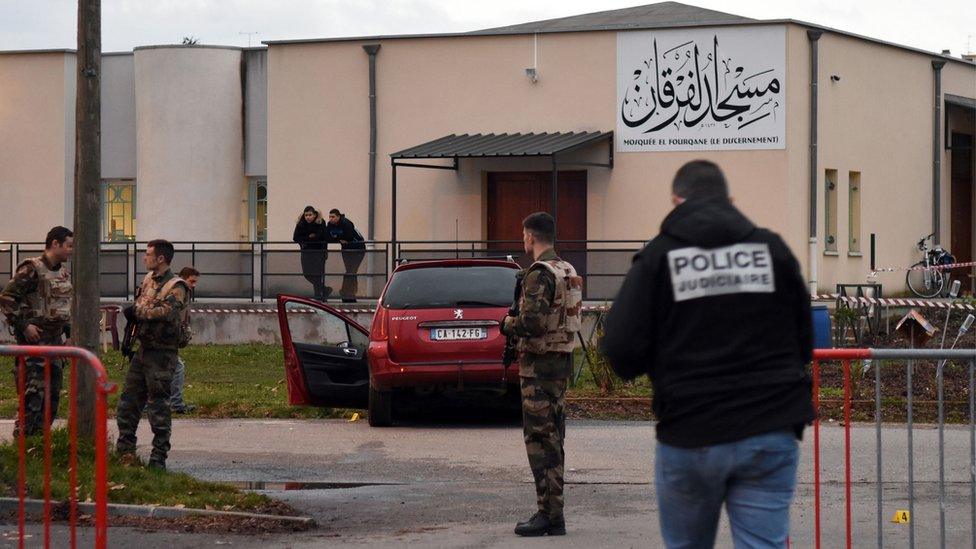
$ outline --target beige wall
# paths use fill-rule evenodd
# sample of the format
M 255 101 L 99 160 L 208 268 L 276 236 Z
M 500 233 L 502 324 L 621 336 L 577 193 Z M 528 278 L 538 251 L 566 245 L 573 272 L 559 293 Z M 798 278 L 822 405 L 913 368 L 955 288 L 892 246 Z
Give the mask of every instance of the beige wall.
M 533 85 L 522 71 L 532 63 L 532 36 L 408 39 L 383 41 L 377 60 L 378 130 L 377 239 L 390 238 L 390 153 L 452 133 L 614 130 L 616 107 L 616 34 L 596 32 L 539 36 L 539 82 Z M 358 42 L 270 46 L 269 97 L 269 219 L 272 239 L 290 239 L 294 221 L 306 203 L 342 209 L 363 227 L 367 216 L 368 90 L 367 57 Z M 725 168 L 740 205 L 759 223 L 779 228 L 789 226 L 789 212 L 767 205 L 788 200 L 787 153 L 781 151 L 694 153 L 616 153 L 614 170 L 588 169 L 588 227 L 590 239 L 645 239 L 653 235 L 670 208 L 669 187 L 672 174 L 685 162 L 702 156 L 718 161 Z M 405 168 L 398 171 L 398 239 L 454 239 L 456 218 L 461 239 L 483 239 L 482 170 L 549 170 L 548 162 L 509 159 L 488 161 L 462 160 L 460 173 Z
M 166 238 L 170 240 L 242 240 L 241 193 L 244 186 L 241 72 L 241 50 L 233 48 L 172 46 L 166 47 L 137 48 L 135 52 L 135 96 L 137 135 L 137 239 Z
M 3 218 L 0 224 L 0 241 L 42 241 L 48 229 L 54 225 L 71 223 L 70 194 L 65 190 L 72 188 L 74 145 L 74 55 L 66 52 L 0 54 L 0 144 L 0 205 L 3 209 Z
M 102 55 L 101 106 L 101 179 L 134 179 L 137 174 L 135 91 L 134 55 L 130 53 Z
M 826 32 L 820 40 L 819 102 L 818 239 L 819 288 L 830 291 L 837 282 L 867 282 L 869 271 L 869 239 L 872 232 L 877 234 L 877 266 L 907 266 L 921 259 L 914 243 L 932 231 L 932 156 L 934 79 L 931 61 L 934 57 Z M 828 168 L 838 170 L 838 254 L 825 254 L 825 172 Z M 861 171 L 861 256 L 848 255 L 849 221 L 848 185 L 850 171 Z M 974 68 L 951 62 L 946 65 L 943 91 L 973 98 L 975 92 L 964 84 L 976 78 Z M 808 181 L 808 151 L 799 145 L 800 137 L 791 132 L 791 177 Z M 804 29 L 793 27 L 789 43 L 803 55 L 791 55 L 791 65 L 809 72 L 809 46 Z M 944 245 L 949 246 L 949 217 L 948 156 L 942 150 L 943 168 L 941 238 Z M 809 91 L 801 95 L 796 84 L 791 89 L 792 120 L 808 120 Z M 904 290 L 904 272 L 881 273 L 877 278 L 890 294 Z M 809 124 L 801 123 L 803 134 L 809 133 Z M 831 82 L 831 75 L 841 76 L 839 82 Z

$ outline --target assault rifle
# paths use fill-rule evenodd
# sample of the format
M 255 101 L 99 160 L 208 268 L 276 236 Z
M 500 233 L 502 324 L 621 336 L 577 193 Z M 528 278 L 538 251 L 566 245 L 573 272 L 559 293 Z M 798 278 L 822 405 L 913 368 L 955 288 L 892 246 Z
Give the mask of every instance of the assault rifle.
M 506 369 L 518 358 L 518 353 L 516 348 L 517 342 L 517 336 L 514 334 L 507 334 L 502 359 L 503 365 Z M 520 271 L 516 277 L 513 302 L 506 315 L 513 317 L 518 317 L 520 313 L 520 303 L 523 283 L 524 271 Z
M 123 312 L 126 322 L 123 340 L 120 349 L 123 356 L 127 360 L 131 360 L 134 355 L 133 347 L 135 340 L 136 330 L 139 322 L 135 316 L 134 306 L 130 306 L 125 308 Z

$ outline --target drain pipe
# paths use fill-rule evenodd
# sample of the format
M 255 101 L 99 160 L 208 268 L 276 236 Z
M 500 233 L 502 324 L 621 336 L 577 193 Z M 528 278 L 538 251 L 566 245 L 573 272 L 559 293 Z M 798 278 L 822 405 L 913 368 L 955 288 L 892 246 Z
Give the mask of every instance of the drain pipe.
M 934 104 L 933 143 L 933 221 L 934 245 L 940 244 L 941 202 L 941 138 L 942 133 L 941 126 L 942 117 L 941 113 L 942 95 L 942 75 L 941 70 L 947 61 L 941 60 L 933 60 L 932 65 L 934 73 L 934 87 L 935 91 Z
M 808 258 L 809 288 L 811 294 L 817 293 L 818 286 L 817 251 L 817 206 L 818 172 L 818 109 L 819 53 L 818 42 L 823 33 L 818 30 L 808 30 L 807 34 L 811 48 L 811 94 L 810 117 L 810 146 L 809 201 L 810 205 L 809 220 L 809 254 Z
M 367 240 L 374 240 L 375 234 L 376 163 L 377 133 L 376 94 L 376 56 L 380 48 L 380 44 L 370 44 L 362 46 L 369 58 L 369 121 L 370 127 L 369 150 L 368 209 Z

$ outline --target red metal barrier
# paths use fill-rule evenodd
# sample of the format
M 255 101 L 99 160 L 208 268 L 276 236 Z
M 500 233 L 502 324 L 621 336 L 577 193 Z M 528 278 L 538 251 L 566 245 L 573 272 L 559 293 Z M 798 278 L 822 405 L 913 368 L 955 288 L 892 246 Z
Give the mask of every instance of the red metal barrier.
M 82 364 L 92 369 L 95 375 L 95 396 L 94 483 L 93 487 L 95 534 L 95 548 L 103 549 L 107 546 L 108 465 L 107 460 L 107 396 L 116 390 L 99 359 L 87 350 L 71 347 L 47 346 L 0 346 L 0 356 L 13 356 L 17 364 L 18 408 L 19 431 L 18 442 L 18 497 L 20 501 L 18 515 L 19 547 L 23 549 L 26 533 L 26 490 L 27 446 L 25 429 L 26 417 L 26 358 L 43 358 L 45 383 L 44 400 L 43 456 L 44 464 L 44 545 L 46 549 L 51 546 L 51 482 L 52 448 L 51 419 L 56 410 L 51 410 L 52 359 L 66 359 L 70 361 L 70 378 L 68 423 L 69 435 L 69 507 L 70 547 L 75 548 L 77 544 L 76 533 L 78 514 L 78 488 L 77 469 L 78 463 L 77 404 L 78 382 L 77 367 Z
M 871 358 L 871 349 L 816 349 L 814 353 L 812 368 L 812 379 L 813 383 L 812 396 L 816 416 L 813 423 L 814 437 L 813 449 L 814 469 L 815 531 L 815 546 L 819 549 L 821 544 L 820 441 L 819 416 L 820 406 L 820 363 L 824 361 L 841 361 L 843 370 L 844 386 L 844 413 L 845 447 L 844 451 L 845 461 L 845 523 L 846 545 L 848 549 L 852 547 L 851 470 L 851 442 L 850 438 L 851 418 L 851 398 L 850 365 L 851 360 L 863 360 Z

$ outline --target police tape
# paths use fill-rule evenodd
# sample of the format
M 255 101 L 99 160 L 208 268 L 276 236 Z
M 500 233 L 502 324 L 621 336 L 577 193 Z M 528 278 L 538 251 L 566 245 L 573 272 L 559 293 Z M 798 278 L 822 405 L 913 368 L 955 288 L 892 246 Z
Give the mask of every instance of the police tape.
M 976 266 L 976 262 L 962 262 L 940 265 L 921 266 L 915 265 L 908 267 L 890 267 L 876 268 L 870 271 L 871 276 L 884 272 L 900 272 L 933 270 L 934 271 L 949 270 L 957 268 L 970 267 Z
M 911 298 L 881 298 L 849 296 L 842 296 L 838 294 L 815 294 L 811 296 L 811 301 L 818 302 L 842 302 L 849 305 L 892 307 L 906 307 L 952 309 L 971 311 L 976 311 L 976 307 L 972 304 L 941 300 L 931 300 Z
M 849 305 L 892 307 L 906 307 L 952 309 L 971 311 L 976 311 L 976 306 L 965 303 L 951 302 L 943 300 L 931 300 L 911 298 L 881 298 L 842 296 L 838 294 L 815 294 L 810 296 L 812 302 L 842 302 Z M 278 310 L 274 307 L 250 307 L 246 308 L 191 308 L 191 314 L 277 314 Z M 332 308 L 338 312 L 344 314 L 375 314 L 375 308 Z M 597 312 L 604 313 L 610 311 L 610 304 L 584 306 L 580 308 L 584 312 Z M 309 314 L 323 311 L 310 307 L 288 308 L 288 313 Z
M 190 314 L 278 314 L 278 309 L 274 307 L 227 308 L 199 308 L 191 307 Z M 375 313 L 375 308 L 334 308 L 332 309 L 343 314 L 371 314 Z M 301 307 L 299 308 L 289 308 L 287 312 L 304 313 L 313 313 L 321 310 L 308 307 Z

